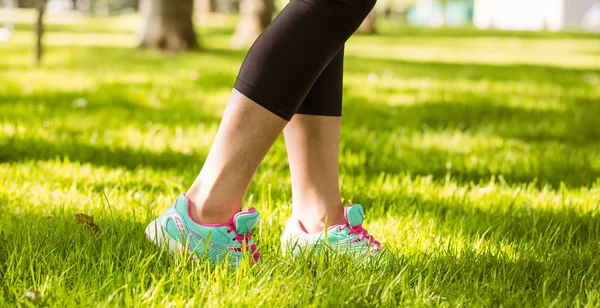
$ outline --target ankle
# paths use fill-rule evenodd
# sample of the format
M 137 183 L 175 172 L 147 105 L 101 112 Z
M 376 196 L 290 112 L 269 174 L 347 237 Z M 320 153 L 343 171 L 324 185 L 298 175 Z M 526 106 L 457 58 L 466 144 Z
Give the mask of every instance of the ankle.
M 327 228 L 334 225 L 342 225 L 346 223 L 343 207 L 340 203 L 339 205 L 326 207 L 317 207 L 295 206 L 293 208 L 293 217 L 299 220 L 308 233 L 317 233 L 322 232 Z
M 195 193 L 187 193 L 186 195 L 190 201 L 190 206 L 189 213 L 191 217 L 196 223 L 205 224 L 226 224 L 241 208 L 241 203 L 238 207 L 224 206 L 219 203 Z

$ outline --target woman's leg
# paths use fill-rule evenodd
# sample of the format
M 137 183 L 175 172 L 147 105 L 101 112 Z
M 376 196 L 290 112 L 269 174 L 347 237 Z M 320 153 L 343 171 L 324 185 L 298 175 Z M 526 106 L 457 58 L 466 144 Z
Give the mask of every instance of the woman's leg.
M 197 221 L 209 224 L 221 224 L 227 221 L 242 208 L 242 202 L 249 184 L 260 163 L 282 130 L 288 122 L 255 103 L 234 89 L 227 106 L 220 126 L 208 156 L 200 173 L 186 194 L 193 203 L 193 210 L 190 214 Z
M 298 109 L 321 74 L 338 53 L 345 42 L 357 28 L 374 5 L 375 0 L 292 0 L 259 38 L 250 50 L 240 71 L 236 85 L 217 135 L 203 168 L 186 196 L 193 202 L 191 216 L 202 223 L 223 223 L 239 210 L 247 188 L 255 171 L 276 138 Z
M 286 145 L 290 164 L 293 198 L 293 217 L 288 220 L 281 238 L 283 251 L 297 255 L 306 249 L 311 250 L 332 249 L 345 253 L 353 254 L 374 253 L 381 249 L 381 244 L 363 228 L 364 214 L 362 206 L 357 203 L 343 208 L 339 187 L 339 158 L 340 128 L 342 105 L 343 73 L 343 48 L 318 79 L 293 118 L 284 130 Z
M 380 250 L 381 244 L 363 228 L 364 212 L 361 205 L 355 204 L 346 207 L 342 206 L 339 187 L 339 158 L 340 128 L 342 105 L 343 73 L 343 48 L 323 72 L 290 122 L 284 130 L 286 145 L 290 164 L 293 198 L 293 217 L 287 221 L 281 240 L 283 251 L 297 255 L 307 249 L 311 250 L 332 249 L 345 253 L 354 254 L 374 253 Z M 326 226 L 328 231 L 324 233 Z
M 307 232 L 314 233 L 323 231 L 327 225 L 345 224 L 344 214 L 340 196 L 338 176 L 339 176 L 338 168 L 340 133 L 340 117 L 296 114 L 284 130 L 285 139 L 291 171 L 293 204 L 293 216 L 302 223 Z
M 314 233 L 323 231 L 327 225 L 345 224 L 344 212 L 339 189 L 339 159 L 340 125 L 342 105 L 343 71 L 343 64 L 344 50 L 342 49 L 323 72 L 292 119 L 284 130 L 284 134 L 291 172 L 293 204 L 293 216 L 302 223 L 307 232 Z

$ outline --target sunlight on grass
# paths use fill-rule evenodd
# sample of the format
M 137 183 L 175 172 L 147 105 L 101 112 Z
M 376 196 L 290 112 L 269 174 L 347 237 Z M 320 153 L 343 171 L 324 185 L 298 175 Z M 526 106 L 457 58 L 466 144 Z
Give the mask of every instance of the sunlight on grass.
M 597 55 L 599 50 L 597 38 L 583 39 L 533 39 L 509 38 L 500 40 L 493 37 L 460 38 L 424 37 L 398 38 L 394 41 L 387 38 L 372 38 L 361 37 L 353 40 L 348 50 L 348 54 L 353 56 L 385 60 L 426 61 L 433 59 L 440 62 L 447 63 L 496 64 L 538 64 L 569 68 L 600 68 L 600 60 Z
M 198 28 L 204 51 L 196 53 L 166 54 L 134 49 L 138 15 L 90 18 L 81 14 L 48 15 L 47 51 L 42 67 L 33 66 L 31 23 L 34 11 L 18 10 L 15 36 L 0 46 L 0 235 L 0 306 L 30 305 L 47 306 L 357 306 L 596 306 L 600 304 L 600 261 L 600 131 L 596 120 L 600 110 L 600 46 L 593 34 L 509 32 L 396 27 L 384 20 L 380 36 L 354 36 L 347 49 L 340 162 L 343 202 L 364 204 L 367 216 L 366 227 L 386 245 L 385 253 L 363 261 L 337 255 L 301 256 L 296 261 L 282 255 L 279 239 L 285 221 L 291 213 L 291 194 L 287 159 L 283 140 L 278 140 L 261 166 L 247 194 L 245 207 L 256 206 L 263 216 L 255 236 L 266 264 L 234 272 L 199 264 L 155 250 L 144 237 L 143 228 L 187 188 L 199 171 L 210 147 L 245 51 L 227 47 L 236 19 L 225 15 L 199 16 Z M 93 216 L 99 232 L 76 223 L 72 217 L 79 212 Z

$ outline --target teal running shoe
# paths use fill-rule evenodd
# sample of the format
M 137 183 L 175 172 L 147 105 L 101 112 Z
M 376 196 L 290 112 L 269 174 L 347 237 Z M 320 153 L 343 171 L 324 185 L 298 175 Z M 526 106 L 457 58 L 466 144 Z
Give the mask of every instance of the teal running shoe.
M 362 227 L 364 220 L 364 212 L 361 204 L 353 204 L 344 209 L 346 225 L 335 225 L 328 227 L 326 231 L 318 233 L 312 234 L 307 233 L 298 220 L 294 218 L 290 218 L 287 222 L 281 240 L 284 254 L 290 252 L 295 256 L 305 250 L 317 252 L 326 249 L 330 249 L 338 252 L 351 254 L 359 256 L 375 253 L 381 249 L 382 245 Z
M 250 210 L 237 213 L 226 224 L 202 224 L 195 221 L 190 214 L 191 202 L 185 195 L 181 195 L 176 200 L 163 214 L 148 225 L 145 230 L 146 236 L 155 246 L 168 248 L 168 252 L 172 255 L 177 252 L 187 252 L 197 262 L 209 261 L 212 265 L 225 260 L 230 266 L 237 268 L 245 254 L 249 254 L 254 262 L 261 262 L 260 255 L 250 233 L 259 222 L 259 212 L 252 208 Z

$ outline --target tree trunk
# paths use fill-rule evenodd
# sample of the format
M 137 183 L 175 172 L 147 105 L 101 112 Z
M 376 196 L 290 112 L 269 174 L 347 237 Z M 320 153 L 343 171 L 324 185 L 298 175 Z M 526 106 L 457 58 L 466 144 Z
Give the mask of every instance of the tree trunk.
M 43 39 L 44 27 L 43 20 L 45 12 L 46 6 L 46 0 L 40 0 L 38 7 L 38 12 L 36 24 L 36 64 L 40 66 L 43 53 Z
M 275 7 L 274 0 L 241 0 L 240 5 L 241 18 L 232 39 L 233 46 L 238 47 L 245 47 L 251 45 L 271 22 Z
M 143 28 L 140 34 L 140 47 L 173 51 L 189 50 L 197 48 L 198 44 L 192 21 L 194 0 L 142 0 L 140 3 L 140 10 L 144 20 Z
M 367 17 L 365 19 L 359 28 L 359 31 L 369 34 L 374 34 L 377 32 L 376 27 L 376 19 L 375 12 L 371 11 Z
M 197 0 L 196 2 L 196 6 L 198 11 L 204 14 L 209 13 L 215 13 L 217 10 L 217 0 Z

